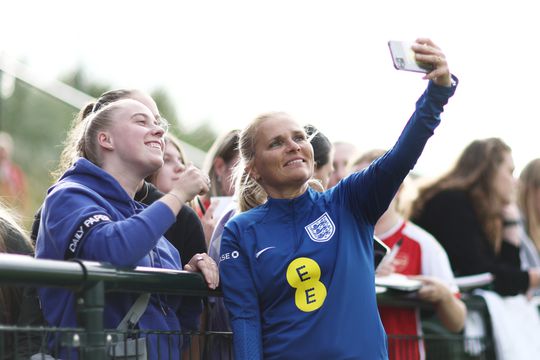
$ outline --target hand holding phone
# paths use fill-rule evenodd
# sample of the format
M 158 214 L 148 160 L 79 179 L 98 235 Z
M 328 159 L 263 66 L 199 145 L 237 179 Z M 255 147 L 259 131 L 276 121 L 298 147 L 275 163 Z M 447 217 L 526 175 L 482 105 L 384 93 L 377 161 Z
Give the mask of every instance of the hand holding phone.
M 403 242 L 403 238 L 400 238 L 394 245 L 383 259 L 382 258 L 381 264 L 384 263 L 392 263 L 395 258 L 397 255 Z
M 394 66 L 397 70 L 401 70 L 425 73 L 427 73 L 433 70 L 432 64 L 424 63 L 416 61 L 415 57 L 415 53 L 412 49 L 412 42 L 398 41 L 389 41 L 388 44 L 392 58 Z
M 391 249 L 378 238 L 375 236 L 373 237 L 374 245 L 374 264 L 375 268 L 377 268 L 383 259 L 387 256 Z

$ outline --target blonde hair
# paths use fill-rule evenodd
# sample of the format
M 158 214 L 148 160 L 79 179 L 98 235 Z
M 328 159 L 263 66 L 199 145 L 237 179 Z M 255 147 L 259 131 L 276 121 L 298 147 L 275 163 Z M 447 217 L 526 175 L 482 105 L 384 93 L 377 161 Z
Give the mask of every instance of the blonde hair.
M 71 127 L 68 131 L 65 141 L 63 143 L 64 146 L 60 156 L 60 160 L 57 169 L 52 172 L 52 176 L 55 178 L 59 178 L 76 160 L 80 155 L 79 144 L 84 132 L 88 116 L 96 112 L 100 109 L 109 104 L 118 100 L 130 98 L 136 94 L 141 93 L 139 90 L 129 89 L 117 89 L 105 92 L 94 102 L 87 103 L 76 115 L 72 122 Z
M 235 195 L 237 198 L 239 211 L 243 212 L 260 205 L 266 202 L 268 196 L 266 192 L 258 182 L 248 173 L 248 168 L 253 164 L 255 153 L 255 140 L 260 125 L 265 121 L 276 117 L 280 115 L 287 115 L 283 113 L 272 112 L 261 115 L 255 119 L 240 133 L 238 146 L 239 152 L 239 160 L 233 171 L 233 182 L 235 185 Z
M 188 160 L 184 150 L 179 139 L 175 136 L 170 133 L 166 133 L 164 136 L 165 145 L 170 144 L 172 144 L 176 149 L 179 153 L 181 160 L 184 165 L 187 165 Z M 158 175 L 161 169 L 162 168 L 160 168 L 152 174 L 148 176 L 145 180 L 152 183 L 153 184 L 155 184 Z
M 0 253 L 8 253 L 28 255 L 33 255 L 33 245 L 27 233 L 18 225 L 16 216 L 9 209 L 6 205 L 0 202 Z M 10 286 L 4 286 L 0 284 L 0 323 L 7 324 L 15 324 L 18 309 L 22 301 L 22 290 L 18 288 Z
M 0 253 L 10 252 L 10 250 L 6 240 L 7 236 L 11 233 L 17 234 L 20 239 L 26 244 L 28 248 L 34 248 L 28 234 L 18 223 L 19 219 L 16 213 L 10 210 L 8 206 L 0 201 Z
M 527 233 L 534 243 L 537 249 L 540 250 L 540 215 L 537 210 L 538 206 L 536 203 L 537 199 L 535 194 L 540 187 L 540 157 L 529 162 L 520 174 L 518 185 L 518 205 L 524 218 L 525 226 Z
M 77 156 L 85 158 L 101 168 L 102 163 L 100 147 L 98 141 L 98 135 L 102 130 L 110 128 L 113 121 L 113 114 L 117 108 L 117 102 L 106 105 L 106 106 L 86 117 L 84 123 L 84 128 L 80 135 L 79 141 L 77 143 Z

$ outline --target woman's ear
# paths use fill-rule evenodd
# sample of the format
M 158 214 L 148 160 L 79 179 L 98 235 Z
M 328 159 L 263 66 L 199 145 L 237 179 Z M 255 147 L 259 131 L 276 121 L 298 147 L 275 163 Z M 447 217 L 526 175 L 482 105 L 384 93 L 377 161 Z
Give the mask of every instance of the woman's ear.
M 106 132 L 107 131 L 103 131 L 98 133 L 97 137 L 98 141 L 98 144 L 103 148 L 108 150 L 112 150 L 114 149 L 112 137 L 111 137 L 110 133 Z
M 251 165 L 247 166 L 246 169 L 247 172 L 251 178 L 258 182 L 259 182 L 260 178 L 261 178 L 256 168 L 252 163 Z
M 217 177 L 220 178 L 222 177 L 225 172 L 227 164 L 226 163 L 222 158 L 218 156 L 218 157 L 215 158 L 213 163 L 214 171 Z

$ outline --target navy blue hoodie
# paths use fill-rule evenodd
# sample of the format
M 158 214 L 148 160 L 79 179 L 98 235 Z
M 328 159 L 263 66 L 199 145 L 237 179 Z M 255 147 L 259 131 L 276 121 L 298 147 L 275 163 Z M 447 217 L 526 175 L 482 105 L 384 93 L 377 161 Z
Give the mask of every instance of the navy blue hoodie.
M 113 176 L 82 157 L 48 191 L 41 216 L 41 225 L 36 244 L 36 258 L 61 260 L 71 258 L 76 258 L 109 263 L 115 266 L 141 266 L 181 270 L 182 266 L 178 251 L 162 236 L 175 221 L 175 215 L 164 203 L 157 201 L 147 207 L 133 200 Z M 154 294 L 138 324 L 139 329 L 180 330 L 179 312 L 181 297 Z M 45 318 L 51 326 L 76 327 L 75 296 L 73 292 L 67 290 L 54 288 L 41 288 L 39 292 Z M 138 295 L 111 293 L 106 296 L 104 327 L 115 329 L 134 302 Z M 179 358 L 179 339 L 168 339 L 159 341 L 161 355 L 168 354 L 166 347 L 172 348 L 171 358 Z M 157 339 L 149 336 L 148 345 L 150 357 L 157 356 Z M 181 319 L 191 325 L 199 315 L 195 310 L 189 314 L 189 319 Z

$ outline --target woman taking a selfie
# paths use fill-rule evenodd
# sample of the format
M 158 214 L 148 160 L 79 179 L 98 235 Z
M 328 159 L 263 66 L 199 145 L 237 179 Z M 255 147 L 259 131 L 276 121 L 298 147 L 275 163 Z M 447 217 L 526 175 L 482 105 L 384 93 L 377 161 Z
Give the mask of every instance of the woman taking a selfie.
M 234 337 L 235 359 L 387 359 L 386 337 L 377 310 L 374 279 L 373 246 L 374 224 L 386 209 L 403 180 L 418 159 L 426 142 L 439 122 L 443 107 L 455 89 L 444 55 L 439 48 L 428 39 L 419 39 L 413 47 L 417 60 L 432 64 L 435 68 L 424 77 L 431 81 L 417 104 L 416 110 L 393 148 L 365 170 L 353 174 L 326 192 L 316 192 L 309 186 L 314 170 L 313 149 L 302 126 L 285 113 L 269 113 L 256 118 L 242 132 L 239 141 L 241 158 L 236 174 L 240 213 L 228 222 L 223 233 L 220 261 L 220 270 L 225 303 L 230 314 Z M 262 194 L 269 198 L 265 204 L 255 207 Z

